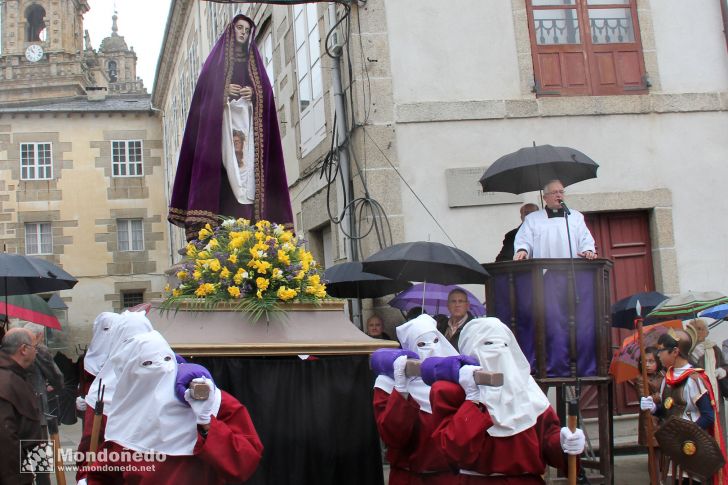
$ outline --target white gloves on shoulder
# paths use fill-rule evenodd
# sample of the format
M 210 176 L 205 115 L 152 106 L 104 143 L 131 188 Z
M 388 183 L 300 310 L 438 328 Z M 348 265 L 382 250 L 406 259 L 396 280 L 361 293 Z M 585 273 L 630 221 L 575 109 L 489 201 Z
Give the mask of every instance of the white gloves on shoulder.
M 88 406 L 84 398 L 79 396 L 76 399 L 75 406 L 76 404 L 76 409 L 79 411 L 85 412 Z
M 715 369 L 715 375 L 717 380 L 720 380 L 726 377 L 726 373 L 727 374 L 725 369 L 721 367 L 719 367 Z
M 561 427 L 560 440 L 561 446 L 564 452 L 570 455 L 578 455 L 583 452 L 585 445 L 585 436 L 582 430 L 577 427 L 573 433 L 566 427 Z
M 407 359 L 407 355 L 403 355 L 395 359 L 393 364 L 394 387 L 403 397 L 407 398 L 408 394 L 407 385 L 408 379 L 406 375 L 405 370 Z
M 195 379 L 191 382 L 203 382 L 207 384 L 211 391 L 207 400 L 196 400 L 191 397 L 191 392 L 190 388 L 185 391 L 184 398 L 189 404 L 196 416 L 196 423 L 202 425 L 209 424 L 214 410 L 219 409 L 221 398 L 221 394 L 220 390 L 216 388 L 212 380 L 203 377 Z
M 77 482 L 77 485 L 87 485 L 87 479 L 85 478 L 83 478 Z
M 656 410 L 656 405 L 653 400 L 652 396 L 645 396 L 647 397 L 642 397 L 640 401 L 640 406 L 641 410 L 646 411 L 650 411 L 650 413 L 654 413 Z
M 473 401 L 480 401 L 480 390 L 474 379 L 474 372 L 482 369 L 482 367 L 473 365 L 463 365 L 459 371 L 459 382 L 466 395 L 466 400 Z
M 692 357 L 696 360 L 700 359 L 705 353 L 705 349 L 704 342 L 699 342 L 695 347 L 692 352 Z

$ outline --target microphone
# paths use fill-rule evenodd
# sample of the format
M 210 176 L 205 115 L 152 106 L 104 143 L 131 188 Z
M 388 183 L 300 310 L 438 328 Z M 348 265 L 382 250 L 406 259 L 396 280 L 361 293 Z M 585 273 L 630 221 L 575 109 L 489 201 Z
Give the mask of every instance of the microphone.
M 571 213 L 570 210 L 564 201 L 565 200 L 560 200 L 559 203 L 564 210 L 564 211 L 567 216 L 572 214 Z

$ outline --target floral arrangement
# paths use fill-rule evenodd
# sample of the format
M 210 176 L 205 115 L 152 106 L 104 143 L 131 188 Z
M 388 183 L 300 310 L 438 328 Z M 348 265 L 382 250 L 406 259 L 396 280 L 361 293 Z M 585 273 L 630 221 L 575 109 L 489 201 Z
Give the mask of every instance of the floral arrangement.
M 223 219 L 219 226 L 213 228 L 209 223 L 199 231 L 198 239 L 189 243 L 186 248 L 186 258 L 176 276 L 180 282 L 164 302 L 163 308 L 177 307 L 183 302 L 190 302 L 212 308 L 218 302 L 232 302 L 235 310 L 250 312 L 255 320 L 272 311 L 282 311 L 280 302 L 317 302 L 327 297 L 326 290 L 319 267 L 310 252 L 303 247 L 304 241 L 282 226 L 265 220 L 252 224 L 247 219 Z

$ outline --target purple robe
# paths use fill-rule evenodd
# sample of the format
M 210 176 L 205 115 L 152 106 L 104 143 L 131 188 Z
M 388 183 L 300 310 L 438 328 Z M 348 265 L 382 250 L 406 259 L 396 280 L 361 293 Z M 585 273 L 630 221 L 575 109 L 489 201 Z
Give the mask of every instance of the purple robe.
M 195 239 L 200 228 L 209 223 L 214 226 L 219 224 L 219 215 L 248 218 L 253 222 L 263 219 L 293 228 L 293 220 L 273 91 L 255 42 L 255 26 L 250 18 L 238 14 L 227 27 L 211 51 L 201 71 L 191 103 L 181 147 L 168 215 L 168 220 L 173 224 L 185 228 L 187 240 Z M 231 83 L 253 87 L 253 124 L 255 147 L 254 171 L 255 175 L 255 204 L 239 204 L 233 193 L 222 160 L 223 109 L 226 102 L 226 86 Z M 246 19 L 252 27 L 247 44 L 247 56 L 238 51 L 238 60 L 247 59 L 246 63 L 236 62 L 234 24 L 240 19 Z

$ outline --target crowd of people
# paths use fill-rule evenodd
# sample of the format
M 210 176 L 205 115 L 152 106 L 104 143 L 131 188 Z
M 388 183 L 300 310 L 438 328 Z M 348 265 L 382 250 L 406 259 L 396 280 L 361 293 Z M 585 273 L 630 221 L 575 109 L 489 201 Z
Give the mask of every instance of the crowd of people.
M 160 333 L 154 330 L 144 312 L 125 312 L 118 314 L 104 311 L 94 322 L 93 335 L 83 362 L 88 384 L 80 386 L 76 407 L 84 416 L 83 433 L 76 452 L 78 484 L 132 483 L 137 484 L 217 484 L 245 481 L 254 473 L 262 457 L 263 447 L 247 410 L 237 399 L 217 387 L 208 370 L 175 354 Z M 48 439 L 45 419 L 47 408 L 42 390 L 61 384 L 63 377 L 51 359 L 35 328 L 12 328 L 3 336 L 0 352 L 0 418 L 4 427 L 0 437 L 0 484 L 49 483 L 49 474 L 25 467 L 38 440 Z

